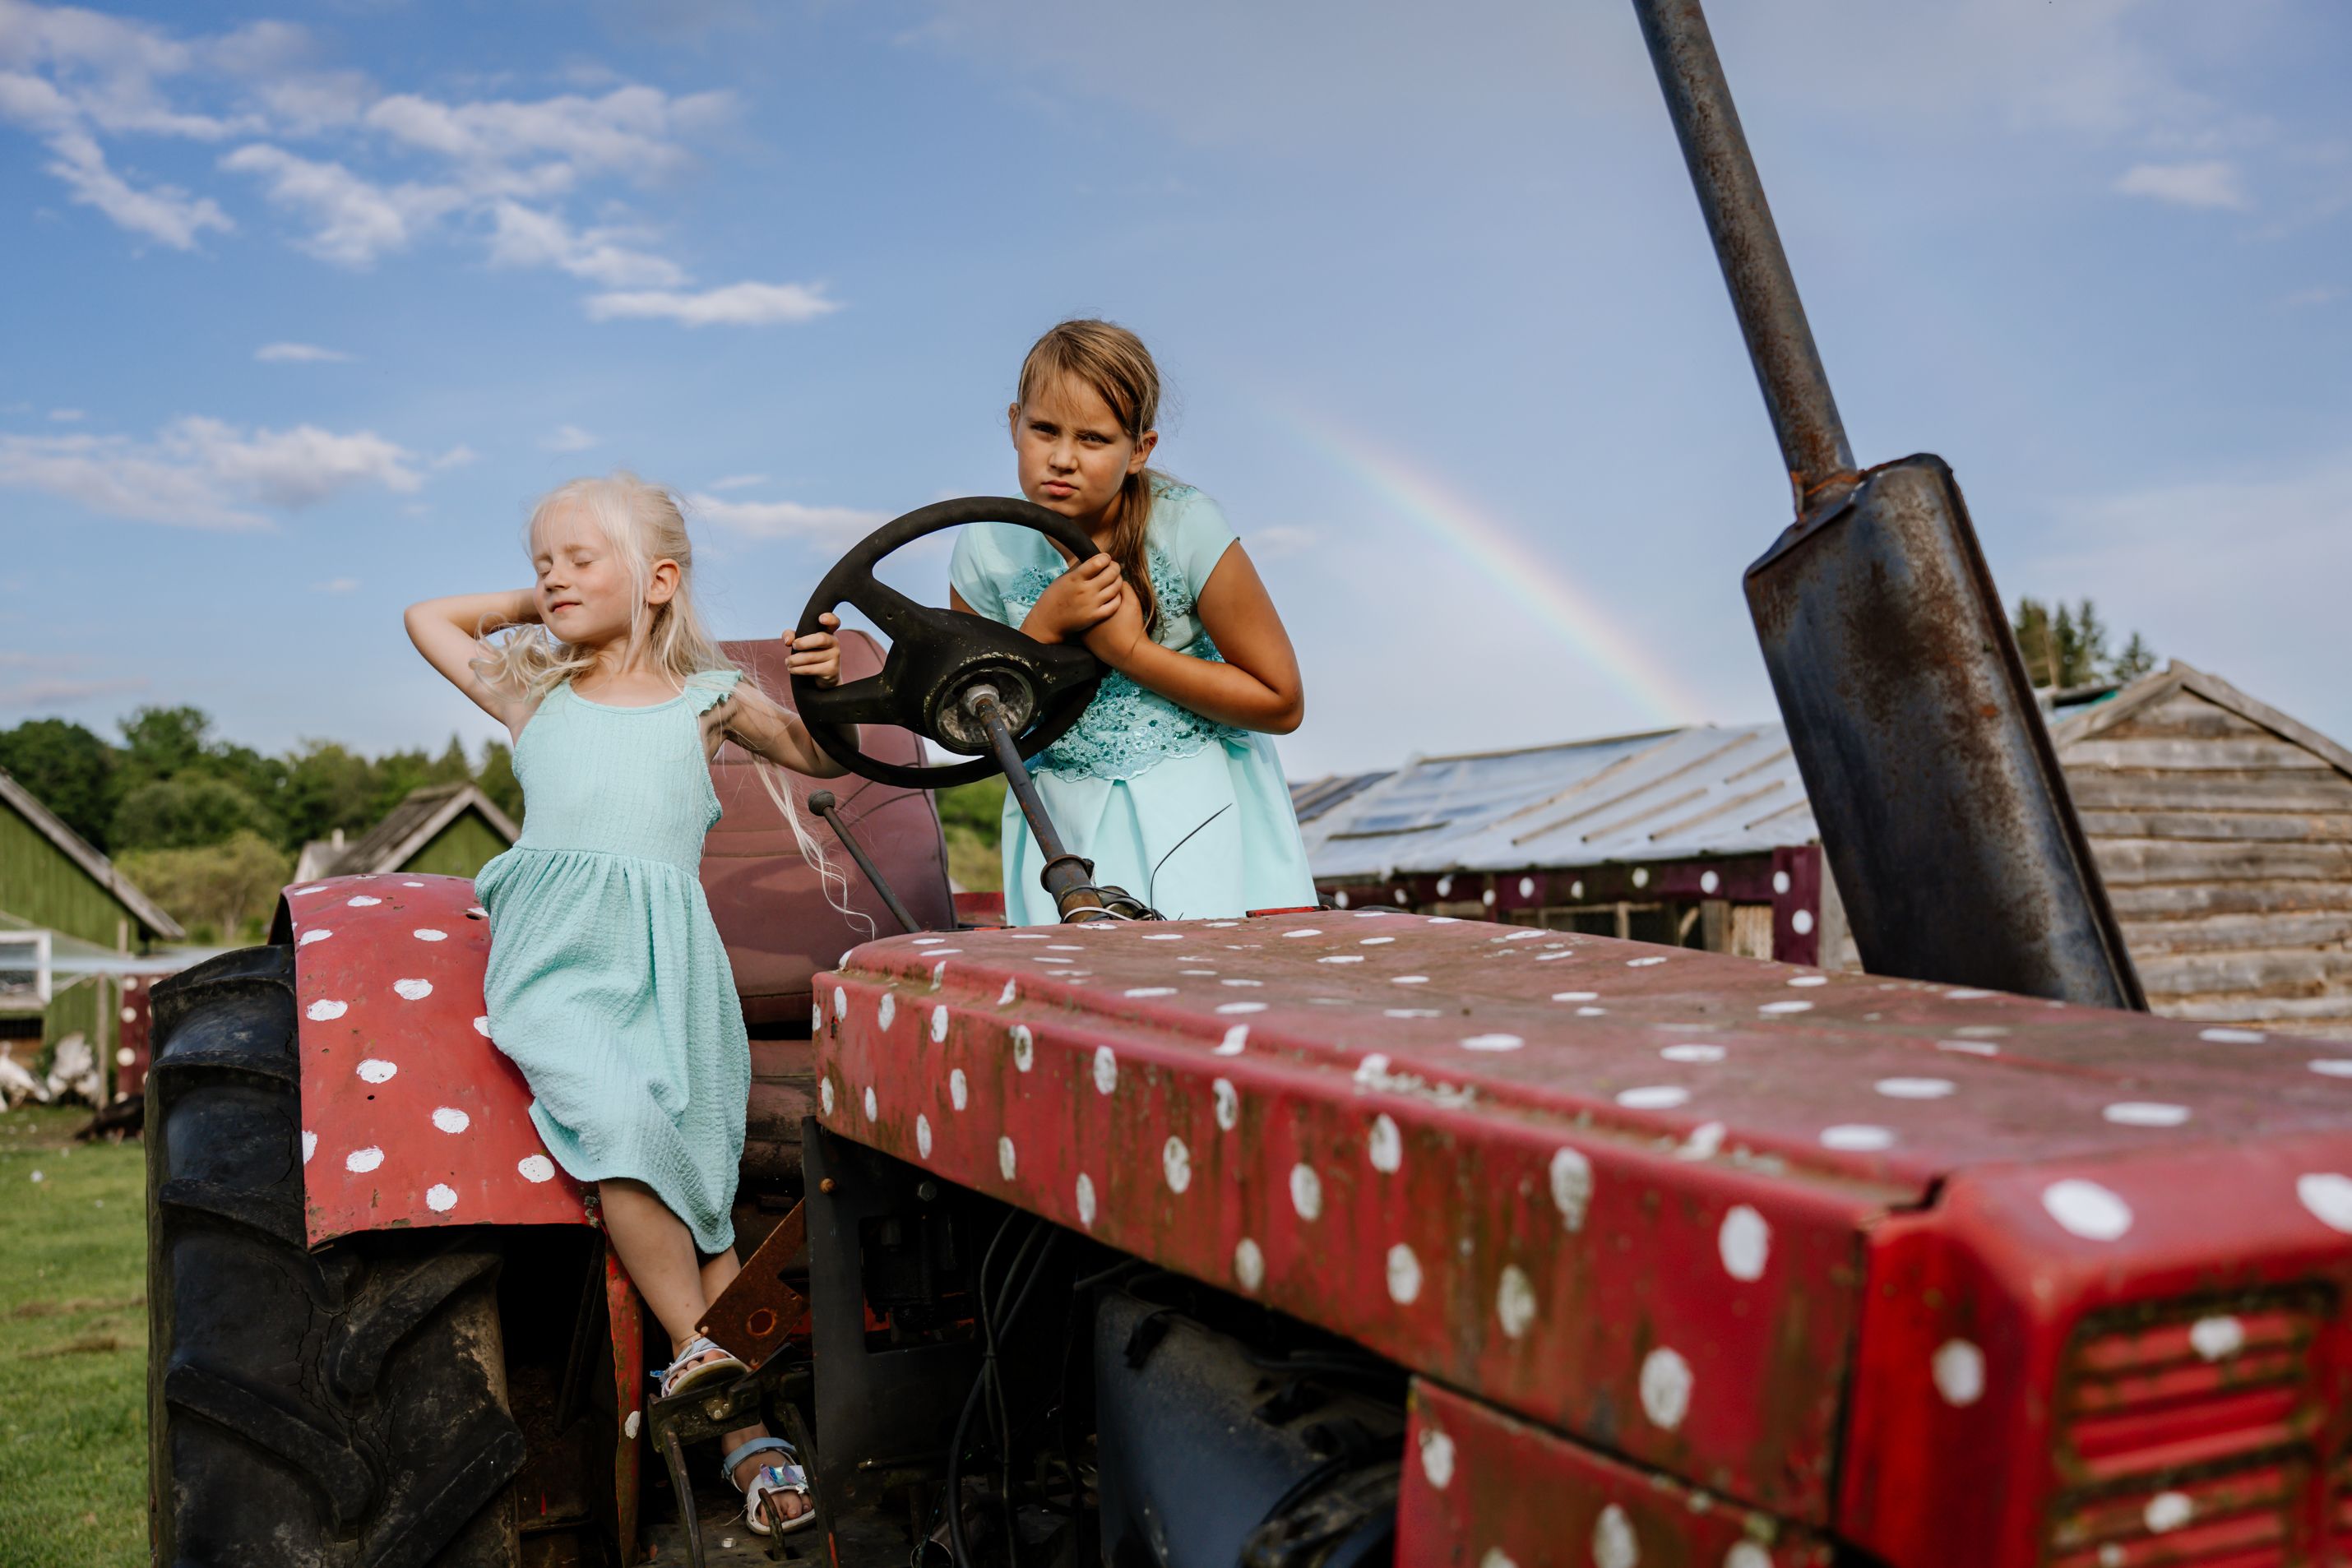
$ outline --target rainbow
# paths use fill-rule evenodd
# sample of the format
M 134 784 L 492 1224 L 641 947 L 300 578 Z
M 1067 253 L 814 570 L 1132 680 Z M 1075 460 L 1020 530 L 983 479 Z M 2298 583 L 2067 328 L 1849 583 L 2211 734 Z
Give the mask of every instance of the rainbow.
M 1645 647 L 1615 625 L 1586 591 L 1507 528 L 1368 439 L 1294 407 L 1267 406 L 1325 459 L 1380 498 L 1395 515 L 1467 563 L 1654 719 L 1678 724 L 1699 722 L 1707 707 Z

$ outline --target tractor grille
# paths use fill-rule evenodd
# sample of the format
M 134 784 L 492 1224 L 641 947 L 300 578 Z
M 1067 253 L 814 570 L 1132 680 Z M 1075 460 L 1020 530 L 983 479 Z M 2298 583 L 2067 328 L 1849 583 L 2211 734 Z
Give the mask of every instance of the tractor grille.
M 2051 1568 L 2259 1568 L 2301 1559 L 2294 1521 L 2305 1507 L 2315 1461 L 2309 1443 L 2322 1418 L 2313 1364 L 2315 1344 L 2333 1305 L 2322 1291 L 2268 1292 L 2222 1302 L 2179 1303 L 2099 1315 L 2077 1331 L 2060 1387 L 2054 1461 L 2064 1490 L 2053 1506 L 2049 1539 Z M 2352 1499 L 2339 1510 L 2352 1518 Z

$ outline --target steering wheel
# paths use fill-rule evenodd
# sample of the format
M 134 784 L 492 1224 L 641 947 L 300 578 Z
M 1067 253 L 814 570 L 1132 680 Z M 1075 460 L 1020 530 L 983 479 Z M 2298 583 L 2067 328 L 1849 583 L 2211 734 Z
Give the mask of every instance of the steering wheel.
M 1006 521 L 1044 534 L 1083 560 L 1099 550 L 1076 522 L 1024 499 L 970 497 L 941 502 L 909 512 L 875 530 L 841 558 L 814 588 L 799 622 L 796 636 L 820 632 L 819 616 L 846 601 L 870 617 L 893 640 L 879 674 L 831 688 L 797 674 L 791 680 L 794 707 L 812 737 L 833 758 L 860 776 L 904 788 L 934 789 L 974 781 L 999 772 L 985 730 L 962 711 L 963 697 L 977 685 L 994 687 L 1023 756 L 1034 756 L 1080 718 L 1103 676 L 1103 667 L 1081 643 L 1041 643 L 1022 632 L 982 616 L 919 604 L 878 580 L 873 570 L 884 557 L 931 533 L 979 521 Z M 880 761 L 858 748 L 851 726 L 885 723 L 908 728 L 973 761 L 937 767 L 916 767 Z

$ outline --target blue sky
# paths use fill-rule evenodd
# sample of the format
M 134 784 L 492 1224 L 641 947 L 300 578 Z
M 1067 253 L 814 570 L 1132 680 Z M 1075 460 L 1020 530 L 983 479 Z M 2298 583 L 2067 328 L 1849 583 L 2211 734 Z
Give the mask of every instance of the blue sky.
M 1787 519 L 1785 481 L 1631 13 L 1622 0 L 1120 5 L 1106 0 L 882 0 L 874 4 L 149 5 L 101 11 L 0 5 L 0 724 L 53 712 L 103 728 L 139 703 L 198 703 L 249 744 L 333 737 L 373 749 L 492 733 L 408 651 L 397 611 L 416 597 L 522 582 L 519 525 L 535 494 L 623 462 L 695 497 L 706 597 L 730 636 L 780 630 L 837 549 L 871 522 L 940 497 L 1012 486 L 1001 409 L 1027 341 L 1062 315 L 1105 313 L 1143 332 L 1173 383 L 1163 463 L 1217 496 L 1260 561 L 1303 654 L 1310 716 L 1283 749 L 1294 775 L 1772 709 L 1738 580 Z M 1940 452 L 1958 471 L 2003 592 L 2097 597 L 2109 621 L 2349 741 L 2343 601 L 2352 559 L 2352 12 L 2328 0 L 1780 1 L 1715 8 L 1718 39 L 1860 457 Z M 906 559 L 898 580 L 943 601 L 944 550 Z

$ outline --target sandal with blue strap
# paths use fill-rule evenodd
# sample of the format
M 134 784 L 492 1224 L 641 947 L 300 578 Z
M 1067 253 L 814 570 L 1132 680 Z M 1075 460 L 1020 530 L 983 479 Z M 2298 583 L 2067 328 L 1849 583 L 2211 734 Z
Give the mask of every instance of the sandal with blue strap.
M 749 1440 L 728 1454 L 722 1461 L 722 1474 L 730 1485 L 740 1485 L 745 1500 L 743 1515 L 748 1527 L 754 1534 L 789 1533 L 814 1524 L 816 1517 L 813 1497 L 805 1473 L 789 1442 L 772 1436 Z M 770 1525 L 766 1505 L 772 1494 L 797 1493 L 807 1506 L 798 1514 Z M 784 1456 L 780 1462 L 761 1465 L 748 1483 L 737 1483 L 736 1469 L 747 1458 L 772 1450 Z
M 699 1336 L 690 1340 L 659 1377 L 656 1398 L 667 1399 L 709 1383 L 741 1375 L 746 1369 L 745 1363 L 708 1338 Z

